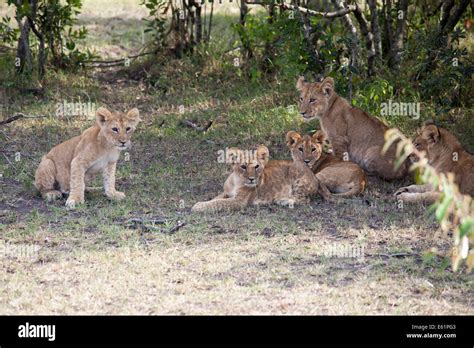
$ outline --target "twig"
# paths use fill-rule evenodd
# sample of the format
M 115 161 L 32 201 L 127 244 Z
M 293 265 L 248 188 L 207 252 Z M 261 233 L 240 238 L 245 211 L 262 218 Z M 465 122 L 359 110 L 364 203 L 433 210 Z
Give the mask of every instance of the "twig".
M 127 59 L 135 59 L 140 57 L 157 53 L 157 49 L 152 51 L 144 52 L 139 54 L 133 55 L 127 56 L 129 57 L 119 59 L 111 60 L 87 60 L 82 63 L 87 64 L 93 64 L 89 67 L 98 67 L 102 65 L 104 65 L 108 67 L 110 66 L 114 66 L 123 64 L 126 60 Z
M 418 254 L 414 253 L 394 253 L 390 254 L 384 253 L 378 253 L 376 254 L 367 254 L 364 256 L 371 257 L 384 257 L 389 258 L 394 257 L 399 258 L 415 256 L 418 256 Z
M 31 119 L 38 118 L 43 118 L 47 116 L 43 115 L 34 116 L 30 115 L 26 115 L 22 113 L 19 113 L 5 120 L 1 121 L 0 122 L 0 126 L 10 123 L 22 118 L 27 118 Z
M 193 122 L 188 120 L 183 120 L 179 123 L 182 124 L 184 126 L 191 128 L 197 131 L 205 132 L 206 131 L 210 128 L 214 121 L 212 120 L 208 121 L 208 123 L 204 126 L 200 126 Z
M 178 222 L 178 224 L 173 227 L 166 232 L 166 233 L 170 234 L 174 233 L 183 227 L 187 225 L 187 223 L 185 222 Z
M 134 225 L 140 224 L 143 225 L 146 223 L 159 224 L 163 224 L 167 221 L 165 219 L 157 218 L 148 219 L 138 218 L 131 218 L 126 221 L 129 225 L 135 224 Z
M 157 231 L 161 233 L 162 229 L 154 225 L 161 224 L 167 223 L 165 219 L 157 218 L 148 219 L 140 218 L 131 218 L 126 221 L 128 227 L 135 229 L 140 228 L 143 230 L 148 231 Z

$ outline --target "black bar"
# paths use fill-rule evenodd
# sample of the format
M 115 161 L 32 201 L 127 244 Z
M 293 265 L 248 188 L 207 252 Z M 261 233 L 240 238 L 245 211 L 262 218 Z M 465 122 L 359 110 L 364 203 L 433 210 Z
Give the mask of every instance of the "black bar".
M 464 316 L 369 316 L 365 317 L 357 316 L 305 316 L 301 317 L 289 316 L 268 317 L 258 316 L 242 317 L 236 316 L 228 317 L 192 316 L 186 317 L 130 316 L 0 316 L 0 348 L 6 348 L 18 345 L 29 345 L 90 344 L 145 344 L 149 343 L 166 344 L 260 344 L 342 344 L 385 344 L 392 345 L 407 344 L 419 346 L 435 346 L 439 345 L 473 347 L 474 341 L 474 317 Z M 55 325 L 55 339 L 51 342 L 44 338 L 19 338 L 19 327 L 26 324 L 33 325 Z M 408 338 L 406 334 L 419 334 L 428 336 L 421 338 Z M 456 337 L 433 338 L 426 335 L 455 335 Z

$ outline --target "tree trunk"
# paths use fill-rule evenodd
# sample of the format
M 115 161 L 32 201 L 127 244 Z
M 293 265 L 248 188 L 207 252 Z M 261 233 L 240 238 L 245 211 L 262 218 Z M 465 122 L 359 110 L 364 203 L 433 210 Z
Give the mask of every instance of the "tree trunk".
M 359 24 L 360 29 L 361 33 L 365 39 L 366 43 L 367 53 L 367 58 L 368 62 L 367 64 L 368 68 L 367 73 L 370 78 L 374 73 L 374 62 L 376 53 L 375 52 L 375 48 L 374 44 L 373 35 L 369 28 L 368 23 L 363 14 L 361 10 L 356 3 L 356 10 L 354 11 L 354 15 Z
M 18 25 L 20 33 L 17 46 L 17 51 L 15 63 L 15 66 L 18 73 L 31 73 L 33 69 L 32 56 L 30 46 L 29 36 L 30 30 L 30 24 L 28 20 L 23 21 L 23 18 L 20 18 L 17 14 L 16 19 Z M 21 0 L 18 1 L 21 3 Z
M 341 17 L 343 23 L 347 29 L 350 33 L 351 39 L 351 64 L 352 66 L 357 68 L 358 64 L 357 62 L 358 52 L 358 46 L 359 42 L 357 34 L 357 30 L 353 23 L 349 14 L 345 14 L 345 15 Z M 344 7 L 342 3 L 341 3 L 337 0 L 332 0 L 333 5 L 338 9 L 344 9 Z
M 397 7 L 397 23 L 395 35 L 393 36 L 393 40 L 389 58 L 389 65 L 396 70 L 398 70 L 400 65 L 401 57 L 401 53 L 403 49 L 404 43 L 404 34 L 406 26 L 407 21 L 406 20 L 407 16 L 408 0 L 399 0 Z
M 370 9 L 371 17 L 370 19 L 371 23 L 371 31 L 373 35 L 374 46 L 375 52 L 375 58 L 376 60 L 380 60 L 382 56 L 381 36 L 380 29 L 378 23 L 377 1 L 375 0 L 368 0 L 368 5 Z
M 194 1 L 195 11 L 195 31 L 196 43 L 198 44 L 201 42 L 202 38 L 202 19 L 201 14 L 202 8 L 201 3 L 199 1 Z

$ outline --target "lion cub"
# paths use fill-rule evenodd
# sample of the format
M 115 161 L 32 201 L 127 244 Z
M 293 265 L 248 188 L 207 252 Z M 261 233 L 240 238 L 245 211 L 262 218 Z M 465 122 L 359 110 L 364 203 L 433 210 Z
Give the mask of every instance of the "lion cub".
M 417 135 L 413 142 L 414 147 L 419 151 L 425 151 L 429 163 L 439 173 L 453 173 L 455 182 L 458 185 L 460 193 L 474 196 L 474 156 L 465 151 L 460 143 L 455 136 L 445 129 L 438 127 L 431 123 L 424 125 Z M 424 185 L 412 185 L 401 188 L 395 192 L 395 196 L 400 199 L 407 202 L 426 202 L 430 203 L 436 201 L 442 193 L 435 190 L 428 184 Z M 413 161 L 418 160 L 413 154 L 409 157 Z
M 115 190 L 115 174 L 117 161 L 121 151 L 131 147 L 131 137 L 140 120 L 138 109 L 134 108 L 126 113 L 112 112 L 101 106 L 96 112 L 96 124 L 86 130 L 81 134 L 54 147 L 48 154 L 44 156 L 35 173 L 35 186 L 45 200 L 51 201 L 61 197 L 63 193 L 70 193 L 65 205 L 71 209 L 76 205 L 84 202 L 85 183 L 91 179 L 93 175 L 100 172 L 103 177 L 103 184 L 106 196 L 115 200 L 125 199 L 125 194 Z
M 384 156 L 381 152 L 385 141 L 384 136 L 385 132 L 388 128 L 384 123 L 361 110 L 350 105 L 348 101 L 338 95 L 334 89 L 334 80 L 328 76 L 321 83 L 311 83 L 305 82 L 304 77 L 300 77 L 297 82 L 296 87 L 300 92 L 300 112 L 305 120 L 319 119 L 322 129 L 327 135 L 338 158 L 348 154 L 350 160 L 360 165 L 369 175 L 376 175 L 387 180 L 402 178 L 406 175 L 408 168 L 406 162 L 396 171 L 394 170 L 395 150 L 397 145 L 393 145 Z
M 286 141 L 287 145 L 290 149 L 293 160 L 307 165 L 315 174 L 315 176 L 319 182 L 319 192 L 324 199 L 328 200 L 334 197 L 350 197 L 359 194 L 364 191 L 367 184 L 365 172 L 355 163 L 349 161 L 345 161 L 323 151 L 323 145 L 326 138 L 324 132 L 318 131 L 312 136 L 301 136 L 298 132 L 291 131 L 286 134 Z
M 295 204 L 308 203 L 311 195 L 316 193 L 318 189 L 318 183 L 310 169 L 302 163 L 290 161 L 269 161 L 269 149 L 261 144 L 254 153 L 247 157 L 242 150 L 232 149 L 236 159 L 231 162 L 233 171 L 224 183 L 224 192 L 210 201 L 198 202 L 192 207 L 192 211 L 215 211 L 239 209 L 252 205 L 261 205 L 274 203 L 291 207 Z

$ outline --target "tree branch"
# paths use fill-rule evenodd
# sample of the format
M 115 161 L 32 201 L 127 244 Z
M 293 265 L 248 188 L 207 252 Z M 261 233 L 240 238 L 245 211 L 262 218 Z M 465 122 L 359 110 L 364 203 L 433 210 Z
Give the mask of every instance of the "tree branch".
M 347 6 L 336 11 L 330 12 L 323 12 L 311 10 L 307 8 L 302 7 L 284 3 L 280 3 L 278 4 L 274 4 L 284 9 L 298 11 L 304 14 L 315 16 L 319 16 L 325 18 L 331 18 L 342 17 L 346 15 L 351 12 L 353 12 L 357 9 L 355 5 L 345 5 Z M 251 5 L 268 5 L 268 3 L 260 1 L 253 1 L 243 0 L 246 4 Z

